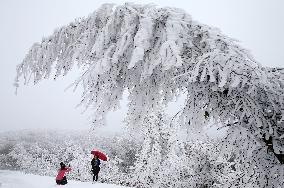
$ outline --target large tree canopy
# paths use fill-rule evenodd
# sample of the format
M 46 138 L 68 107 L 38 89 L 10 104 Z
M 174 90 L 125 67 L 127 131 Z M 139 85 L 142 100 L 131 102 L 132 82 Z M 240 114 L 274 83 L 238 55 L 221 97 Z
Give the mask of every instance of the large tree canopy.
M 183 125 L 199 127 L 206 123 L 210 117 L 231 127 L 245 128 L 249 135 L 258 139 L 259 143 L 269 145 L 275 154 L 280 158 L 284 150 L 284 71 L 280 69 L 263 67 L 254 60 L 248 51 L 242 48 L 232 39 L 224 35 L 217 29 L 198 23 L 182 10 L 174 8 L 159 8 L 152 5 L 126 4 L 119 6 L 107 4 L 85 18 L 79 19 L 67 25 L 56 30 L 52 35 L 33 45 L 23 61 L 17 68 L 16 87 L 20 86 L 19 81 L 22 77 L 27 85 L 32 79 L 36 85 L 40 80 L 51 77 L 53 67 L 56 71 L 54 79 L 61 75 L 66 75 L 76 63 L 84 71 L 75 82 L 74 87 L 82 83 L 84 89 L 81 102 L 86 108 L 91 107 L 94 112 L 94 124 L 101 124 L 106 112 L 117 108 L 124 92 L 127 88 L 129 94 L 129 110 L 127 116 L 128 122 L 133 125 L 140 125 L 145 116 L 158 110 L 183 92 L 187 95 L 185 106 L 180 114 L 180 120 Z

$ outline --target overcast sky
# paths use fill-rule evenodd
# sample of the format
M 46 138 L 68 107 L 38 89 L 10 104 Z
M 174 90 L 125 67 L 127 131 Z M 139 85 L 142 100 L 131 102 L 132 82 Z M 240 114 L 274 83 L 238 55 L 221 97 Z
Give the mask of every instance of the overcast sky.
M 40 41 L 43 36 L 47 36 L 53 33 L 54 29 L 67 24 L 76 18 L 87 16 L 95 10 L 102 4 L 112 2 L 118 4 L 124 3 L 126 1 L 75 0 L 0 0 L 0 61 L 1 65 L 0 72 L 0 131 L 41 128 L 42 129 L 86 129 L 90 127 L 87 118 L 87 114 L 81 114 L 82 109 L 79 108 L 75 109 L 80 99 L 80 93 L 64 92 L 64 90 L 77 76 L 75 71 L 66 78 L 54 82 L 53 80 L 46 80 L 35 86 L 31 85 L 21 87 L 17 96 L 14 95 L 14 91 L 13 82 L 16 75 L 15 66 L 20 63 L 34 42 Z M 223 33 L 240 41 L 242 46 L 250 50 L 257 61 L 266 66 L 275 66 L 284 67 L 284 46 L 284 1 L 280 0 L 188 0 L 181 1 L 177 0 L 168 1 L 166 0 L 155 1 L 142 0 L 144 1 L 132 1 L 140 3 L 148 3 L 152 2 L 160 6 L 172 6 L 185 9 L 193 18 L 193 19 L 208 25 L 217 27 L 221 29 Z M 112 113 L 108 118 L 106 130 L 115 130 L 122 118 L 124 110 L 120 113 Z

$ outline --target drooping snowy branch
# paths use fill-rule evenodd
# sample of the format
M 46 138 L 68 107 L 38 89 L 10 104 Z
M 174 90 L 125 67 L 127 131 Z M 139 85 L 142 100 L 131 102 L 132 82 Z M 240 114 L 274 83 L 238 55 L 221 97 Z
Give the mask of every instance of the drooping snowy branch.
M 23 77 L 25 85 L 32 80 L 35 84 L 41 80 L 50 77 L 53 64 L 56 71 L 54 78 L 68 73 L 76 63 L 86 71 L 79 76 L 75 84 L 82 84 L 84 89 L 81 102 L 85 107 L 94 109 L 94 124 L 100 124 L 109 110 L 116 108 L 122 96 L 124 90 L 129 90 L 129 101 L 128 121 L 134 125 L 139 125 L 146 115 L 156 110 L 159 105 L 166 104 L 182 92 L 188 92 L 187 102 L 180 118 L 185 125 L 199 126 L 206 122 L 208 115 L 226 124 L 241 125 L 261 141 L 272 138 L 273 146 L 275 153 L 280 154 L 284 151 L 282 138 L 284 134 L 284 75 L 283 70 L 265 68 L 255 62 L 248 51 L 242 48 L 232 39 L 223 35 L 219 30 L 193 21 L 189 15 L 180 9 L 168 8 L 158 8 L 152 5 L 127 4 L 119 6 L 106 4 L 87 17 L 76 21 L 55 31 L 52 35 L 33 45 L 23 61 L 17 68 L 17 76 L 15 85 L 19 87 L 19 80 Z

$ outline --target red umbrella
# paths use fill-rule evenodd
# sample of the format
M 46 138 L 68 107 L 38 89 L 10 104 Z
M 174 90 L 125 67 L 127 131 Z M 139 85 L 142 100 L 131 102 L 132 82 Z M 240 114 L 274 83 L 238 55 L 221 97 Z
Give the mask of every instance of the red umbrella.
M 107 159 L 106 155 L 101 152 L 97 150 L 94 150 L 90 152 L 92 153 L 90 154 L 94 154 L 93 155 L 98 157 L 100 159 L 104 161 L 107 161 Z

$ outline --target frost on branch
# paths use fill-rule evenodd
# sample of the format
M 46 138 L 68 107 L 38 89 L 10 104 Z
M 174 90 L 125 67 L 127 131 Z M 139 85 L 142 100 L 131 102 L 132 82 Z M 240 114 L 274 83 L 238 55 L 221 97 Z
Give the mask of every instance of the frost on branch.
M 156 111 L 157 107 L 166 104 L 182 92 L 187 92 L 187 101 L 180 118 L 184 125 L 199 126 L 207 122 L 208 117 L 212 117 L 225 124 L 243 127 L 261 143 L 269 145 L 282 162 L 284 126 L 284 71 L 276 68 L 272 69 L 263 67 L 254 61 L 249 52 L 239 46 L 234 40 L 221 34 L 219 30 L 193 21 L 189 15 L 180 9 L 170 8 L 160 8 L 150 5 L 127 4 L 116 6 L 106 4 L 86 18 L 78 20 L 56 30 L 52 35 L 33 45 L 23 61 L 17 68 L 16 86 L 20 85 L 19 81 L 22 77 L 25 85 L 32 81 L 37 84 L 40 80 L 51 77 L 56 78 L 61 75 L 66 75 L 75 64 L 82 68 L 85 72 L 75 81 L 74 85 L 82 84 L 84 89 L 81 104 L 87 108 L 91 107 L 94 112 L 94 124 L 101 124 L 107 111 L 117 108 L 123 93 L 127 88 L 129 94 L 129 109 L 127 117 L 131 125 L 139 125 L 146 115 Z M 55 65 L 55 75 L 51 75 L 52 66 Z

